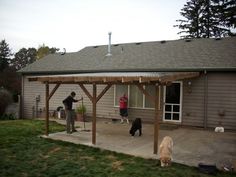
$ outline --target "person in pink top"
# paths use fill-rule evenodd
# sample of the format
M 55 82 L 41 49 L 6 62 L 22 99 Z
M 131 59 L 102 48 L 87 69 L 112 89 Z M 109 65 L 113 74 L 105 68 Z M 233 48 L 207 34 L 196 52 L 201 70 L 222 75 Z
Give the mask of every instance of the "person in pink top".
M 128 116 L 128 110 L 127 106 L 128 102 L 128 99 L 125 93 L 122 97 L 121 96 L 119 100 L 120 114 L 121 118 L 121 122 L 122 124 L 125 118 L 128 124 L 129 123 Z

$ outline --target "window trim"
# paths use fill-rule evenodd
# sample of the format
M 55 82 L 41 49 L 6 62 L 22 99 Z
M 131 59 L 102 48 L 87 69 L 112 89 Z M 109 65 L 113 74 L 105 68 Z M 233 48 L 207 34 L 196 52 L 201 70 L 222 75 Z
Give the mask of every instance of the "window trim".
M 182 115 L 183 99 L 183 81 L 175 81 L 171 83 L 179 83 L 180 85 L 180 96 L 179 111 L 179 120 L 169 120 L 165 119 L 165 113 L 166 113 L 165 109 L 166 101 L 165 103 L 166 99 L 166 86 L 164 86 L 163 99 L 164 104 L 163 107 L 163 122 L 170 122 L 181 123 L 182 121 Z M 178 105 L 177 103 L 176 105 Z M 169 112 L 168 110 L 167 112 Z M 174 113 L 173 111 L 172 113 Z
M 127 94 L 128 100 L 128 108 L 137 109 L 151 110 L 155 110 L 155 106 L 154 108 L 149 107 L 145 107 L 145 101 L 146 97 L 145 94 L 141 94 L 143 95 L 143 102 L 142 107 L 130 107 L 129 101 L 130 97 L 130 85 L 128 85 L 128 96 Z M 121 84 L 115 84 L 114 87 L 114 98 L 113 96 L 114 103 L 114 107 L 119 108 L 119 105 L 118 102 L 116 106 L 116 93 L 117 85 L 123 85 Z M 146 89 L 146 85 L 144 85 L 144 89 Z

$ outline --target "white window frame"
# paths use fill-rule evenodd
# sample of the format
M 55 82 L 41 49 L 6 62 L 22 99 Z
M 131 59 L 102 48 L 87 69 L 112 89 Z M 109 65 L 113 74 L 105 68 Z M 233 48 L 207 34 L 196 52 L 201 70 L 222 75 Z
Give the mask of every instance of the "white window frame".
M 172 83 L 180 83 L 180 103 L 178 104 L 170 104 L 173 105 L 179 105 L 179 120 L 169 120 L 165 119 L 165 113 L 166 113 L 165 109 L 165 105 L 167 105 L 168 103 L 166 104 L 166 86 L 164 86 L 163 101 L 164 101 L 163 110 L 163 121 L 166 122 L 172 122 L 181 123 L 182 121 L 182 108 L 183 104 L 182 106 L 183 98 L 183 81 L 176 81 Z M 175 113 L 174 111 L 173 113 L 171 109 L 171 114 L 172 116 L 174 112 Z M 173 108 L 173 107 L 174 106 L 170 107 Z
M 142 107 L 130 107 L 129 103 L 130 95 L 130 85 L 128 85 L 128 96 L 127 94 L 128 100 L 128 108 L 137 109 L 143 109 L 152 110 L 156 109 L 154 108 L 145 107 L 145 100 L 146 96 L 143 94 L 142 93 L 143 97 L 143 102 Z M 114 99 L 113 97 L 114 103 L 114 107 L 119 107 L 119 104 L 117 103 L 116 102 L 116 85 L 118 85 L 120 84 L 116 84 L 115 86 L 114 84 Z M 146 87 L 147 86 L 144 86 L 144 90 Z
M 116 84 L 115 86 L 114 84 L 114 98 L 113 96 L 114 103 L 114 107 L 119 107 L 119 103 L 117 101 L 116 103 L 116 85 L 118 85 L 120 84 Z M 127 94 L 128 100 L 128 108 L 129 106 L 129 96 L 130 92 L 129 85 L 127 85 L 128 87 L 128 96 Z M 116 106 L 116 104 L 117 104 L 117 105 Z

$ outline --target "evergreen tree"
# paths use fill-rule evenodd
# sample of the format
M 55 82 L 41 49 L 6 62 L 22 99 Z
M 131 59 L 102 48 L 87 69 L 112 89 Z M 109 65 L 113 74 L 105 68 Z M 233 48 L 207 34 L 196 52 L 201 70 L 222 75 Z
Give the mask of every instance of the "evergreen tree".
M 231 28 L 236 28 L 236 0 L 212 0 L 213 4 L 214 3 L 216 10 L 217 8 L 218 13 L 218 17 L 221 22 L 221 24 L 219 25 L 225 26 Z
M 182 19 L 176 20 L 179 24 L 174 26 L 182 30 L 178 34 L 182 34 L 181 38 L 198 38 L 202 37 L 204 38 L 229 36 L 233 34 L 231 31 L 230 27 L 235 27 L 235 10 L 236 0 L 189 0 L 184 6 L 181 10 L 180 14 L 186 19 Z
M 200 21 L 202 14 L 203 8 L 202 10 L 203 5 L 201 4 L 204 2 L 197 0 L 193 0 L 186 2 L 186 3 L 183 8 L 182 7 L 180 14 L 186 19 L 181 19 L 177 20 L 175 20 L 181 24 L 173 26 L 180 28 L 183 31 L 181 31 L 177 33 L 183 36 L 180 37 L 183 38 L 198 38 L 202 37 L 201 34 L 202 30 L 203 32 L 203 27 Z M 181 34 L 185 34 L 183 35 Z
M 2 40 L 0 43 L 0 72 L 1 72 L 6 68 L 7 68 L 9 64 L 10 56 L 12 56 L 12 54 L 8 44 L 7 44 L 5 40 Z

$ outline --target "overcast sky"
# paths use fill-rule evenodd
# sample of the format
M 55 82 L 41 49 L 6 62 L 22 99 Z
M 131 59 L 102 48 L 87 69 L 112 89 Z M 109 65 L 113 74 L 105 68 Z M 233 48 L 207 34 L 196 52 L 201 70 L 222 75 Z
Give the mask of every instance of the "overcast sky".
M 121 43 L 138 42 L 179 39 L 177 33 L 179 29 L 172 26 L 176 24 L 175 20 L 181 18 L 179 12 L 186 2 L 186 0 L 0 0 L 0 40 L 5 39 L 10 46 L 13 52 L 15 52 L 24 47 L 33 47 L 37 48 L 43 44 L 61 49 L 66 48 L 67 52 L 75 52 L 87 46 L 100 45 L 108 44 L 108 32 L 112 31 L 112 43 Z

